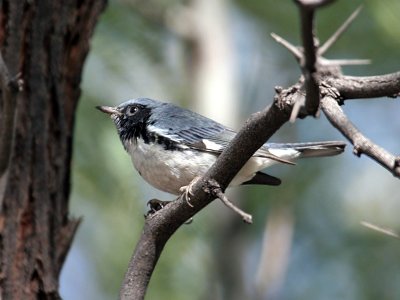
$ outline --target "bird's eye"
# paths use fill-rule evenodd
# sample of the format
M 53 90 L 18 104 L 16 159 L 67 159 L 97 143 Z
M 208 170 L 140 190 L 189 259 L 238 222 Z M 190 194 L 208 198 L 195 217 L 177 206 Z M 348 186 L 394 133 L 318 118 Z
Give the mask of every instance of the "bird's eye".
M 127 115 L 130 116 L 134 115 L 139 109 L 137 106 L 132 106 L 128 108 L 126 112 Z

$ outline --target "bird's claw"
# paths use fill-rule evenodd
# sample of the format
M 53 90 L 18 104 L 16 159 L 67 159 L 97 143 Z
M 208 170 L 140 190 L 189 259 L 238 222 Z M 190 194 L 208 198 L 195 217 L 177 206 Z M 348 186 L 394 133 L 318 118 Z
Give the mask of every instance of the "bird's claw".
M 173 201 L 164 201 L 157 199 L 152 199 L 147 202 L 147 206 L 150 208 L 148 212 L 144 215 L 145 219 L 151 216 L 163 208 L 167 205 Z M 190 218 L 183 224 L 187 225 L 191 224 L 193 222 L 193 218 Z M 192 204 L 187 203 L 190 205 Z
M 172 201 L 164 201 L 157 199 L 152 199 L 147 202 L 147 206 L 149 206 L 149 211 L 144 215 L 145 217 L 146 218 L 152 215 L 163 208 Z
M 190 202 L 190 196 L 193 195 L 192 190 L 192 183 L 190 183 L 190 184 L 186 186 L 182 186 L 179 190 L 181 192 L 182 192 L 186 202 L 190 207 L 194 207 Z
M 193 187 L 201 177 L 200 176 L 196 176 L 187 186 L 183 186 L 178 190 L 181 192 L 182 192 L 186 202 L 190 207 L 194 207 L 190 202 L 190 196 L 192 196 L 194 195 L 193 191 Z

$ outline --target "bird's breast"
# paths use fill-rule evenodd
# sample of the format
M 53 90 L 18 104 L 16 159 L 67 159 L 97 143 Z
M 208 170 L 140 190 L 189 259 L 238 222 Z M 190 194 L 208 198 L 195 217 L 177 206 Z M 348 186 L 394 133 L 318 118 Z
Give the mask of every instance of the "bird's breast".
M 188 185 L 195 177 L 203 175 L 216 160 L 216 156 L 210 153 L 194 150 L 189 148 L 181 149 L 166 150 L 162 144 L 154 143 L 146 143 L 141 139 L 137 139 L 136 141 L 132 140 L 125 144 L 127 150 L 130 154 L 134 166 L 141 176 L 149 183 L 158 189 L 178 196 L 180 187 Z

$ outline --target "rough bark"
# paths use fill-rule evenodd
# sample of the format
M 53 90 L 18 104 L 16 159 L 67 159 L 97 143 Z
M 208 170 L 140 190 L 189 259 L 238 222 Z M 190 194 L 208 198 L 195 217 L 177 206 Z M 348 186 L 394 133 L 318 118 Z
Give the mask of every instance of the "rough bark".
M 15 94 L 14 103 L 15 122 L 6 131 L 12 140 L 10 144 L 10 155 L 6 159 L 5 168 L 0 178 L 0 299 L 59 299 L 58 282 L 59 274 L 77 227 L 79 220 L 68 218 L 68 200 L 70 189 L 70 171 L 74 117 L 75 111 L 80 93 L 79 87 L 84 60 L 88 52 L 90 39 L 98 16 L 105 6 L 105 0 L 99 1 L 89 0 L 64 2 L 47 0 L 37 1 L 13 1 L 7 0 L 0 3 L 0 41 L 1 53 L 11 79 L 18 77 L 22 80 L 23 89 Z M 0 101 L 0 126 L 4 127 L 5 114 L 6 100 L 3 86 Z

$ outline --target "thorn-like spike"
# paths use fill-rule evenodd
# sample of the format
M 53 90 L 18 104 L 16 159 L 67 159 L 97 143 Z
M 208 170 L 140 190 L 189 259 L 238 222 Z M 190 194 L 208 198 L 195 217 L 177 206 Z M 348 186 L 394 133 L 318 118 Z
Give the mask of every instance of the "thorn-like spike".
M 325 65 L 337 65 L 341 66 L 352 65 L 366 65 L 371 64 L 371 60 L 369 59 L 333 59 L 331 60 L 327 60 L 322 63 Z
M 279 44 L 280 44 L 286 48 L 296 59 L 296 60 L 300 61 L 302 59 L 303 55 L 303 54 L 299 48 L 298 48 L 280 36 L 274 33 L 270 33 L 271 37 Z
M 318 50 L 318 55 L 322 56 L 324 54 L 328 51 L 331 47 L 339 38 L 349 27 L 358 15 L 364 6 L 360 5 L 349 17 L 337 30 Z
M 289 121 L 292 123 L 294 123 L 296 120 L 300 111 L 301 107 L 303 107 L 305 104 L 305 97 L 303 96 L 298 96 L 296 100 L 295 101 L 291 114 Z

